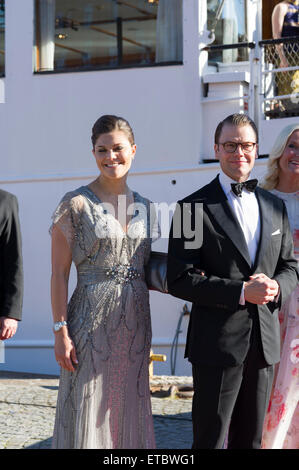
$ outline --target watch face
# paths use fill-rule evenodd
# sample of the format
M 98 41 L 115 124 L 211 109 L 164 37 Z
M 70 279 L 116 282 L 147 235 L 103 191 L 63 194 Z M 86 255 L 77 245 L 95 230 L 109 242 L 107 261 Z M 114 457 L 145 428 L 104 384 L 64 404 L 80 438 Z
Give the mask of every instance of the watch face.
M 55 324 L 54 326 L 54 330 L 56 331 L 60 331 L 59 330 L 61 327 L 61 325 L 59 324 Z

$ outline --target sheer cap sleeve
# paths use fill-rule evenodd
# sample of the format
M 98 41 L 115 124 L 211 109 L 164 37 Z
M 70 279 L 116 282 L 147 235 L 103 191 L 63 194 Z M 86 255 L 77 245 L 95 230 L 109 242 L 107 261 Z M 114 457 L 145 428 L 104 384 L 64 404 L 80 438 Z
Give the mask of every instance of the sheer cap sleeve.
M 82 196 L 77 194 L 77 193 L 73 191 L 65 194 L 59 203 L 52 216 L 52 223 L 49 230 L 50 235 L 52 235 L 53 229 L 56 226 L 61 230 L 67 241 L 72 251 L 75 245 L 77 228 L 80 222 L 80 218 L 83 206 L 84 201 Z

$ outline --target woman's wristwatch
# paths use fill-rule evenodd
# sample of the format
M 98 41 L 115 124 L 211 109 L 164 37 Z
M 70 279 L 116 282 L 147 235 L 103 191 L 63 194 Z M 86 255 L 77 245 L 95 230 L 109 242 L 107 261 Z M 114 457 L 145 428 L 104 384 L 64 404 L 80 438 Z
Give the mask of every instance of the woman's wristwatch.
M 67 325 L 67 321 L 58 321 L 53 324 L 53 331 L 56 332 L 60 331 L 60 330 L 62 327 Z

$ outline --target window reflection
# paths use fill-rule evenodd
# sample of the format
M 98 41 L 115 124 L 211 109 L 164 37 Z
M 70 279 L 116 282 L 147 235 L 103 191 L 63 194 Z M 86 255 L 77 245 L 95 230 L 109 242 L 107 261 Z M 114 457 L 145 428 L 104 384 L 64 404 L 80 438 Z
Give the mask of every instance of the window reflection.
M 215 25 L 215 40 L 212 45 L 233 44 L 247 41 L 246 20 L 246 0 L 207 0 L 208 16 L 208 27 L 209 31 Z M 209 53 L 209 62 L 212 64 L 218 62 L 228 63 L 240 61 L 248 60 L 248 51 L 243 48 L 238 49 L 229 49 L 221 51 L 214 51 Z M 216 20 L 216 14 L 220 6 L 223 6 L 218 20 Z
M 35 71 L 43 71 L 100 67 L 106 68 L 127 65 L 150 64 L 168 62 L 182 62 L 182 0 L 71 0 L 35 0 L 35 19 L 36 29 L 35 42 L 36 58 Z

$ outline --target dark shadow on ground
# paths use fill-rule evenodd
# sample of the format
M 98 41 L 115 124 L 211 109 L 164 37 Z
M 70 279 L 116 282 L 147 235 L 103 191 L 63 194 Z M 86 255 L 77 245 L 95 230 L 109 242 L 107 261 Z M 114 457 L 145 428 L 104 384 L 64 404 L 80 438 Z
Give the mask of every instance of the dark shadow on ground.
M 156 449 L 191 449 L 192 443 L 192 428 L 191 413 L 179 413 L 181 414 L 167 415 L 153 415 L 156 440 Z M 51 449 L 52 437 L 34 444 L 24 448 L 27 449 Z

